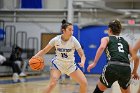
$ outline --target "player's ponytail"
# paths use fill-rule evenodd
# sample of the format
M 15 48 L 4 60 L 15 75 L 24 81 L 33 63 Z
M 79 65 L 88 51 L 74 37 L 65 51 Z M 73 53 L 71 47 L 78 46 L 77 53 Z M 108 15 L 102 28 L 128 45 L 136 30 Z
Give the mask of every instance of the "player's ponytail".
M 64 19 L 63 19 L 61 23 L 62 23 L 61 28 L 61 32 L 62 30 L 68 28 L 66 27 L 73 24 L 68 22 Z
M 62 23 L 62 25 L 68 22 L 64 19 L 63 19 L 61 23 Z

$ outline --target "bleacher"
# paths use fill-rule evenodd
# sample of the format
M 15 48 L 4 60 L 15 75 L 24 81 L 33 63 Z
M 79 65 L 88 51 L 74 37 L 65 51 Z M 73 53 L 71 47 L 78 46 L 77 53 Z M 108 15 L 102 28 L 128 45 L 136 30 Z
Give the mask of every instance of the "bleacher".
M 35 71 L 31 70 L 28 64 L 28 60 L 34 55 L 36 49 L 27 47 L 28 46 L 30 45 L 26 45 L 30 42 L 26 40 L 30 40 L 31 43 L 31 40 L 29 39 L 34 37 L 29 37 L 31 38 L 27 39 L 27 33 L 23 32 L 24 31 L 16 33 L 16 27 L 13 25 L 11 25 L 5 26 L 5 22 L 2 20 L 0 20 L 0 27 L 1 31 L 4 31 L 4 33 L 0 33 L 1 38 L 0 39 L 0 52 L 4 52 L 3 53 L 6 58 L 9 58 L 12 51 L 12 46 L 15 44 L 19 46 L 23 49 L 22 57 L 24 61 L 25 63 L 26 61 L 27 66 L 25 72 L 27 75 L 40 74 L 41 74 L 41 71 Z M 0 65 L 0 76 L 5 76 L 9 75 L 8 76 L 13 74 L 11 67 L 5 66 Z M 21 40 L 23 41 L 18 41 Z M 35 42 L 34 40 L 33 42 Z M 22 36 L 19 36 L 20 35 Z M 36 41 L 37 43 L 37 40 Z M 18 43 L 19 42 L 21 43 Z

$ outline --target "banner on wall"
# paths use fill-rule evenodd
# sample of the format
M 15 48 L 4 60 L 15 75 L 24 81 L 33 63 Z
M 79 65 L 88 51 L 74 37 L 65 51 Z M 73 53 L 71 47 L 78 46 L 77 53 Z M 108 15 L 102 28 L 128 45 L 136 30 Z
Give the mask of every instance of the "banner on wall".
M 42 0 L 21 0 L 21 8 L 42 8 Z

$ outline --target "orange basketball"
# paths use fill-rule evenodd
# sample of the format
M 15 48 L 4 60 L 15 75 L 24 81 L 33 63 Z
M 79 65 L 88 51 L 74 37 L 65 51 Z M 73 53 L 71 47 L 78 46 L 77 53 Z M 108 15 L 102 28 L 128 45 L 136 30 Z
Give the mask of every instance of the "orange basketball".
M 29 61 L 29 65 L 32 70 L 42 70 L 44 67 L 44 59 L 41 57 L 32 57 Z

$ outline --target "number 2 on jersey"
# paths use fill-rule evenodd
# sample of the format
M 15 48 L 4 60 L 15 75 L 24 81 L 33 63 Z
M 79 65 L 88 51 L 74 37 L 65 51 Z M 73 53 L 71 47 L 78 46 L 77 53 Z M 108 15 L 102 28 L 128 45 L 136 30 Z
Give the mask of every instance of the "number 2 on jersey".
M 123 47 L 124 46 L 120 43 L 118 43 L 118 48 L 119 52 L 124 52 Z

